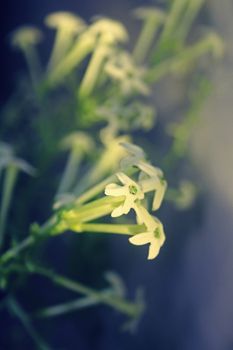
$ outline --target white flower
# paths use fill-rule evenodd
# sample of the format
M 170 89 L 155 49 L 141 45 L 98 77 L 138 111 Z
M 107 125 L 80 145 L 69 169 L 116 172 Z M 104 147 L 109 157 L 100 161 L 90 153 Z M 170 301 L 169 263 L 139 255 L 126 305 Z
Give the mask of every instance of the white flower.
M 152 205 L 152 210 L 157 210 L 160 206 L 164 197 L 167 186 L 167 182 L 164 179 L 162 170 L 147 163 L 141 161 L 138 163 L 138 167 L 143 173 L 140 174 L 140 186 L 141 186 L 144 193 L 152 191 L 156 191 L 155 192 Z
M 13 47 L 24 50 L 27 48 L 37 44 L 41 41 L 42 37 L 42 32 L 35 27 L 31 26 L 22 26 L 24 27 L 20 27 L 13 31 L 11 35 L 11 43 Z
M 112 217 L 118 217 L 124 214 L 128 214 L 131 209 L 135 207 L 135 202 L 144 198 L 144 194 L 139 185 L 126 175 L 124 173 L 120 172 L 116 174 L 118 178 L 123 185 L 123 186 L 118 185 L 114 183 L 107 185 L 105 189 L 105 194 L 109 196 L 113 196 L 116 197 L 121 196 L 125 196 L 125 200 L 124 200 L 123 204 L 122 204 L 116 208 L 115 208 L 111 214 Z
M 139 205 L 135 205 L 135 210 L 138 216 L 138 218 L 140 222 L 145 224 L 147 231 L 137 234 L 136 233 L 133 237 L 129 238 L 130 243 L 134 244 L 135 245 L 142 245 L 149 244 L 149 248 L 148 259 L 149 260 L 156 258 L 159 253 L 161 246 L 164 244 L 165 240 L 165 236 L 163 226 L 161 222 L 156 218 L 151 216 L 145 208 Z
M 134 244 L 135 245 L 141 245 L 150 244 L 149 248 L 148 259 L 149 260 L 156 258 L 159 253 L 160 249 L 163 244 L 165 240 L 165 237 L 162 224 L 158 219 L 154 218 L 155 222 L 154 228 L 150 231 L 148 231 L 141 233 L 135 235 L 129 239 L 130 243 Z

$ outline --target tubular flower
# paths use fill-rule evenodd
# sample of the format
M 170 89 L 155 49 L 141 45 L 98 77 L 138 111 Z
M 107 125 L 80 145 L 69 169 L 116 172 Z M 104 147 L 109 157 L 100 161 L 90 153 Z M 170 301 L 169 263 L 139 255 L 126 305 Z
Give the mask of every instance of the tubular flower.
M 136 214 L 137 212 L 138 220 L 146 225 L 147 231 L 137 234 L 136 233 L 133 237 L 129 238 L 129 242 L 135 245 L 142 245 L 149 244 L 148 260 L 151 260 L 157 257 L 159 253 L 161 246 L 164 244 L 165 240 L 165 236 L 163 226 L 161 222 L 156 218 L 151 216 L 145 208 L 139 205 L 136 205 L 135 208 Z
M 111 216 L 114 217 L 118 217 L 124 214 L 128 214 L 130 210 L 135 208 L 135 202 L 144 198 L 144 194 L 139 185 L 126 175 L 124 173 L 120 172 L 116 174 L 119 180 L 123 185 L 123 186 L 118 185 L 114 183 L 108 184 L 105 189 L 105 194 L 109 196 L 112 196 L 116 197 L 121 196 L 125 196 L 125 201 L 119 206 L 112 211 Z

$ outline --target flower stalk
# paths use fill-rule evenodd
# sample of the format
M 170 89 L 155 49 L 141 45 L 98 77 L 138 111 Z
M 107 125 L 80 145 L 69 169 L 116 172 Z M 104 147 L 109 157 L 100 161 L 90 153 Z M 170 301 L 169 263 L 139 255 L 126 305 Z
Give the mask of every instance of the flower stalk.
M 147 7 L 149 8 L 139 8 L 134 12 L 136 17 L 144 20 L 142 28 L 133 51 L 133 56 L 134 60 L 138 63 L 142 63 L 145 59 L 147 55 L 155 37 L 157 31 L 165 19 L 164 13 L 156 8 L 152 7 L 153 8 Z
M 0 249 L 3 243 L 5 228 L 7 218 L 10 204 L 11 203 L 12 195 L 16 181 L 17 177 L 18 171 L 17 167 L 13 165 L 10 165 L 6 168 L 5 173 L 3 185 L 3 191 L 1 200 L 0 211 Z
M 69 12 L 62 11 L 60 12 L 56 12 L 49 15 L 45 18 L 45 22 L 47 26 L 56 29 L 56 34 L 53 48 L 50 57 L 48 65 L 48 69 L 51 70 L 63 59 L 70 47 L 75 36 L 85 28 L 85 24 L 83 20 L 77 16 Z
M 212 33 L 208 33 L 207 35 L 196 43 L 191 46 L 187 47 L 180 52 L 175 55 L 164 60 L 153 67 L 148 73 L 145 80 L 149 83 L 154 83 L 161 79 L 161 78 L 167 74 L 177 74 L 181 72 L 185 72 L 198 58 L 205 54 L 210 52 L 217 57 L 223 55 L 223 45 L 221 39 L 216 35 Z
M 114 296 L 104 293 L 97 291 L 82 284 L 76 281 L 73 281 L 61 275 L 56 274 L 53 272 L 43 268 L 35 266 L 33 266 L 32 272 L 43 276 L 48 278 L 56 284 L 59 285 L 76 293 L 92 297 L 101 302 L 112 307 L 117 310 L 131 317 L 135 318 L 139 317 L 142 312 L 144 308 L 142 303 L 137 303 L 131 302 L 122 298 L 118 296 Z
M 95 38 L 90 36 L 88 32 L 83 32 L 85 33 L 81 34 L 72 48 L 58 64 L 48 73 L 47 80 L 46 84 L 50 87 L 55 87 L 61 83 L 67 75 L 69 75 L 86 57 L 93 50 L 95 43 Z
M 133 235 L 142 232 L 143 229 L 145 229 L 144 225 L 136 225 L 138 224 L 133 225 L 111 224 L 107 224 L 87 223 L 82 223 L 79 225 L 77 225 L 76 230 L 78 232 L 100 233 L 120 234 L 125 235 Z
M 58 188 L 57 195 L 68 192 L 74 182 L 76 178 L 77 171 L 81 162 L 82 158 L 82 155 L 79 150 L 72 149 L 70 152 L 68 160 L 63 174 Z

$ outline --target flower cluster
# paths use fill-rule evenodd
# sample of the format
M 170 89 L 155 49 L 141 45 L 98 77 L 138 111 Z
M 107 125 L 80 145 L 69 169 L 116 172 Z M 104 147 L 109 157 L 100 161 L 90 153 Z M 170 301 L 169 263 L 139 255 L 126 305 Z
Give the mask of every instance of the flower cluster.
M 124 201 L 112 211 L 111 216 L 114 217 L 118 217 L 129 213 L 132 208 L 136 214 L 137 222 L 145 226 L 145 230 L 134 235 L 129 240 L 131 244 L 139 245 L 149 244 L 149 248 L 148 259 L 153 259 L 158 255 L 159 251 L 165 240 L 165 236 L 162 224 L 157 217 L 152 216 L 144 206 L 142 200 L 146 199 L 145 195 L 149 192 L 154 192 L 152 204 L 152 210 L 154 211 L 159 209 L 163 200 L 167 186 L 167 183 L 164 178 L 161 169 L 154 167 L 145 160 L 145 155 L 142 149 L 135 145 L 128 143 L 121 143 L 122 147 L 127 151 L 128 155 L 121 162 L 122 171 L 117 173 L 116 175 L 121 184 L 111 183 L 106 186 L 105 193 L 108 196 L 117 197 L 124 196 Z M 134 180 L 124 173 L 134 166 L 139 172 L 138 179 Z

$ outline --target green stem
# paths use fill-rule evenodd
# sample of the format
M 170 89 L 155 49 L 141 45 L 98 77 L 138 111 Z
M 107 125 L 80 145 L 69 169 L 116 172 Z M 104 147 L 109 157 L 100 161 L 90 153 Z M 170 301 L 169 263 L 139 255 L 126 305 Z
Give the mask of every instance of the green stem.
M 35 243 L 35 239 L 33 236 L 29 236 L 21 242 L 21 243 L 5 252 L 0 258 L 0 265 L 6 263 L 13 258 L 15 258 L 19 253 Z
M 37 240 L 50 234 L 51 229 L 57 224 L 57 218 L 53 215 L 50 219 L 45 222 L 42 226 L 38 228 L 40 232 L 37 232 L 37 235 L 32 235 L 32 234 L 26 238 L 20 243 L 15 246 L 16 247 L 11 248 L 4 253 L 0 258 L 0 265 L 7 263 L 10 260 L 18 256 L 19 252 L 20 253 L 37 242 Z
M 117 179 L 116 175 L 111 175 L 102 181 L 98 184 L 92 187 L 88 190 L 79 196 L 77 200 L 76 199 L 75 204 L 80 205 L 88 201 L 99 194 L 99 193 L 103 192 L 103 191 L 108 184 L 117 180 Z
M 86 223 L 88 224 L 83 223 L 79 225 L 80 229 L 80 232 L 84 232 L 84 231 L 92 233 L 96 233 L 94 232 L 101 233 L 119 234 L 128 235 L 133 235 L 142 232 L 145 227 L 144 225 L 133 225 L 113 224 L 98 224 L 92 223 L 94 224 Z
M 115 309 L 131 317 L 135 317 L 139 315 L 142 311 L 142 307 L 132 302 L 126 301 L 122 298 L 113 296 L 109 297 L 109 295 L 104 294 L 88 287 L 76 281 L 73 281 L 61 275 L 59 275 L 45 269 L 38 267 L 34 267 L 33 273 L 39 274 L 52 280 L 54 283 L 59 285 L 74 292 L 91 297 L 114 308 Z
M 93 90 L 96 83 L 102 67 L 103 62 L 109 50 L 109 48 L 100 43 L 99 45 L 94 52 L 91 58 L 85 73 L 78 90 L 78 96 L 84 97 L 90 95 L 90 94 Z
M 196 60 L 202 55 L 209 51 L 209 38 L 204 38 L 197 43 L 185 49 L 179 54 L 178 54 L 173 57 L 169 58 L 158 64 L 149 71 L 146 79 L 148 83 L 155 83 L 165 75 L 169 73 L 177 72 L 179 68 L 184 69 L 191 64 Z
M 8 307 L 12 312 L 21 322 L 24 327 L 28 333 L 34 341 L 38 349 L 43 350 L 49 350 L 50 348 L 45 343 L 43 339 L 38 335 L 31 322 L 29 318 L 25 312 L 16 300 L 12 297 L 11 297 L 7 299 L 7 303 Z
M 105 148 L 98 160 L 85 174 L 74 190 L 74 191 L 78 196 L 82 190 L 86 190 L 88 187 L 92 186 L 97 182 L 104 178 L 106 176 L 113 172 L 117 169 L 117 165 L 119 164 L 121 159 L 126 155 L 123 149 L 120 145 L 120 142 L 128 142 L 129 138 L 126 136 L 119 136 L 121 137 L 116 137 L 105 145 Z
M 80 37 L 77 42 L 73 47 L 73 48 L 64 58 L 49 74 L 47 84 L 52 87 L 60 83 L 68 74 L 72 72 L 73 69 L 79 65 L 82 60 L 91 52 L 93 48 L 95 43 L 95 39 L 93 36 L 87 35 L 83 34 L 85 35 L 80 36 Z
M 183 17 L 182 16 L 182 21 L 180 21 L 180 24 L 176 32 L 177 37 L 179 37 L 181 42 L 184 43 L 187 36 L 189 32 L 191 26 L 194 20 L 203 4 L 205 0 L 190 0 L 187 8 Z
M 28 67 L 31 80 L 32 84 L 34 88 L 35 92 L 37 92 L 40 70 L 41 70 L 40 64 L 37 52 L 34 46 L 30 46 L 30 47 L 25 48 L 24 53 Z
M 154 20 L 148 21 L 145 23 L 140 34 L 137 42 L 133 51 L 133 57 L 137 63 L 142 63 L 146 57 L 151 46 L 157 30 L 159 26 L 162 22 L 162 17 L 157 19 L 157 21 Z
M 75 226 L 88 221 L 104 216 L 108 214 L 120 203 L 124 200 L 124 196 L 115 198 L 113 197 L 105 197 L 92 202 L 87 204 L 80 208 L 75 209 L 73 212 L 76 215 L 71 218 L 67 217 L 67 213 L 65 213 L 66 217 L 63 219 L 66 224 L 62 226 L 62 230 L 56 230 L 56 226 L 58 222 L 56 214 L 46 221 L 45 224 L 38 228 L 38 231 L 36 235 L 31 235 L 22 241 L 21 243 L 5 252 L 0 258 L 0 265 L 4 264 L 16 257 L 23 251 L 27 248 L 33 245 L 39 239 L 48 236 L 62 233 L 71 225 Z
M 180 159 L 187 153 L 188 149 L 188 142 L 192 133 L 194 126 L 198 123 L 200 116 L 200 112 L 206 100 L 210 93 L 211 89 L 211 84 L 205 79 L 207 78 L 202 78 L 198 84 L 196 91 L 192 99 L 190 108 L 189 109 L 181 123 L 176 126 L 172 136 L 173 136 L 173 141 L 171 145 L 170 149 L 166 156 L 163 160 L 163 169 L 167 169 L 167 171 L 171 171 L 173 167 L 177 162 Z
M 80 151 L 75 149 L 72 149 L 70 153 L 68 161 L 64 172 L 60 182 L 59 189 L 58 187 L 57 195 L 67 192 L 71 188 L 75 181 L 80 163 L 82 159 L 82 155 Z
M 181 17 L 185 10 L 190 0 L 174 0 L 170 11 L 166 19 L 165 23 L 164 28 L 160 37 L 159 45 L 170 37 L 176 35 L 176 28 L 179 23 L 181 19 Z
M 88 297 L 79 298 L 72 301 L 56 305 L 39 310 L 36 314 L 37 317 L 54 317 L 62 315 L 68 313 L 74 312 L 74 311 L 89 307 L 100 303 L 100 300 L 97 299 L 92 296 L 86 296 Z M 105 296 L 109 296 L 109 297 L 113 295 L 113 290 L 109 288 L 100 292 L 101 294 Z
M 117 205 L 122 202 L 125 198 L 125 196 L 119 196 L 115 197 L 109 196 L 104 196 L 104 197 L 97 199 L 87 203 L 80 207 L 79 204 L 79 202 L 75 201 L 74 206 L 74 210 L 77 210 L 77 213 L 82 215 L 82 213 L 84 213 L 92 209 L 96 209 L 106 205 Z
M 80 205 L 88 201 L 92 198 L 97 196 L 99 193 L 103 192 L 107 184 L 114 182 L 119 180 L 118 179 L 115 174 L 108 177 L 82 194 L 81 194 L 75 202 L 75 204 Z M 138 170 L 135 168 L 128 171 L 125 173 L 129 176 L 135 174 Z
M 5 227 L 9 208 L 12 196 L 13 190 L 15 185 L 18 172 L 18 170 L 15 166 L 11 165 L 9 165 L 5 173 L 3 185 L 3 192 L 1 201 L 0 214 L 0 249 L 3 243 Z
M 64 232 L 65 230 L 70 229 L 75 231 L 79 230 L 80 224 L 94 220 L 100 218 L 109 214 L 118 206 L 124 201 L 125 197 L 123 196 L 117 197 L 105 197 L 90 203 L 81 208 L 73 209 L 66 211 L 64 211 L 62 215 L 61 228 L 59 222 L 57 230 L 55 226 L 54 234 L 59 234 Z
M 70 33 L 65 30 L 59 30 L 58 28 L 56 35 L 53 48 L 50 56 L 48 66 L 48 70 L 51 70 L 55 68 L 64 57 L 70 46 L 72 37 L 71 33 Z

